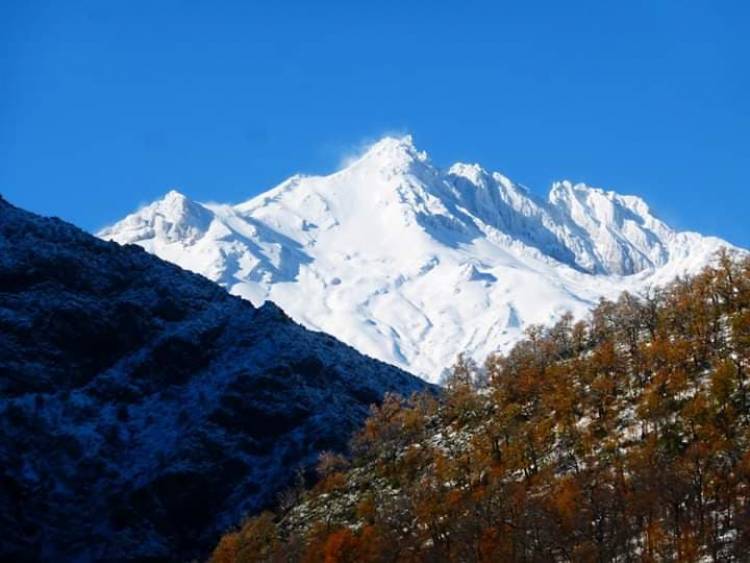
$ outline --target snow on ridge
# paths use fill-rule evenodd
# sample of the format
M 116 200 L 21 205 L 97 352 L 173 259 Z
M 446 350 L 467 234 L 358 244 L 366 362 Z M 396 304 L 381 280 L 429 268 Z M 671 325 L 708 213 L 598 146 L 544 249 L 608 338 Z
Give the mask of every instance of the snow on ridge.
M 121 243 L 134 242 L 165 259 L 202 274 L 255 303 L 272 300 L 296 320 L 313 329 L 326 331 L 365 353 L 432 380 L 464 350 L 480 360 L 490 352 L 512 346 L 530 323 L 550 323 L 568 309 L 580 317 L 603 296 L 612 298 L 624 290 L 638 292 L 645 286 L 665 283 L 679 274 L 699 270 L 720 246 L 732 246 L 719 239 L 675 231 L 654 216 L 642 199 L 567 181 L 555 183 L 544 199 L 499 173 L 487 171 L 477 164 L 458 163 L 442 171 L 407 136 L 383 138 L 343 169 L 326 176 L 294 176 L 270 190 L 236 206 L 198 205 L 199 228 L 191 218 L 190 228 L 159 228 L 157 216 L 143 218 L 143 210 L 98 234 Z

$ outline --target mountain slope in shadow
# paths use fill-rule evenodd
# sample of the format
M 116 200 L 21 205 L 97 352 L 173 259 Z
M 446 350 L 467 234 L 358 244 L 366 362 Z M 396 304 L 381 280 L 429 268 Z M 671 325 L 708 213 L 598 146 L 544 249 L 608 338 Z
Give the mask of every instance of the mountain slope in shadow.
M 135 246 L 102 241 L 59 219 L 43 218 L 19 209 L 0 199 L 0 538 L 1 560 L 182 560 L 205 556 L 222 531 L 248 514 L 274 503 L 278 493 L 292 481 L 299 468 L 309 466 L 323 449 L 344 450 L 351 433 L 386 392 L 410 393 L 427 385 L 409 374 L 365 356 L 329 336 L 302 328 L 271 303 L 256 308 L 206 279 L 158 259 Z

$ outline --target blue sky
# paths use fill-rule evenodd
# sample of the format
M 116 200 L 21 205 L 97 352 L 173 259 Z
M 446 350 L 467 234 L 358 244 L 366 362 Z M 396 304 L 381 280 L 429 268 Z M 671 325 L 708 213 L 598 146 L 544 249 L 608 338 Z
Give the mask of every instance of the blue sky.
M 365 141 L 391 132 L 410 133 L 439 166 L 459 160 L 480 162 L 544 194 L 553 180 L 566 178 L 645 197 L 657 214 L 675 226 L 721 236 L 750 248 L 750 204 L 747 182 L 750 167 L 750 8 L 746 2 L 681 1 L 550 2 L 350 2 L 56 1 L 12 0 L 0 3 L 0 192 L 13 202 L 40 213 L 58 215 L 93 231 L 174 187 L 199 200 L 240 201 L 270 187 L 295 172 L 322 173 L 333 171 L 345 156 Z

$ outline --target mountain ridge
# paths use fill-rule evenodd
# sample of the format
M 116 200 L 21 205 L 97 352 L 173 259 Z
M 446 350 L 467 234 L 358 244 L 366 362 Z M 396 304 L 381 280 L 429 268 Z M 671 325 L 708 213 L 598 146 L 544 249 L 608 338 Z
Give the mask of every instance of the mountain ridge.
M 278 495 L 314 463 L 322 450 L 346 451 L 350 434 L 366 418 L 370 406 L 390 391 L 407 395 L 426 386 L 424 382 L 394 367 L 366 357 L 328 335 L 307 331 L 269 301 L 258 309 L 206 279 L 148 254 L 138 246 L 108 243 L 58 219 L 40 217 L 12 206 L 0 197 L 0 534 L 0 560 L 6 561 L 184 561 L 205 557 L 221 532 L 248 514 L 276 504 Z M 173 195 L 171 208 L 178 216 L 190 208 Z
M 566 181 L 555 183 L 543 199 L 498 172 L 490 172 L 476 164 L 457 163 L 441 170 L 407 137 L 383 139 L 340 171 L 324 176 L 295 175 L 268 191 L 235 205 L 202 204 L 212 216 L 211 222 L 158 230 L 158 213 L 149 206 L 99 233 L 102 238 L 139 245 L 165 259 L 202 274 L 257 304 L 269 298 L 307 327 L 328 332 L 368 354 L 434 381 L 462 350 L 480 361 L 491 352 L 508 349 L 530 324 L 554 322 L 567 310 L 580 317 L 602 297 L 613 297 L 625 290 L 638 293 L 647 286 L 664 284 L 677 275 L 698 271 L 720 247 L 734 247 L 718 238 L 674 230 L 654 216 L 643 199 Z M 176 241 L 173 233 L 189 233 Z

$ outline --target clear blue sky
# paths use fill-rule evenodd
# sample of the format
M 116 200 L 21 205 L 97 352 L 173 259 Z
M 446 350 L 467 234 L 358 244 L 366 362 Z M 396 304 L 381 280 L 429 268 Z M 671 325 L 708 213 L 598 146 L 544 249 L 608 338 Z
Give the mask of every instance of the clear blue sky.
M 40 213 L 58 215 L 93 231 L 174 187 L 199 200 L 240 201 L 297 172 L 332 172 L 344 156 L 364 141 L 389 132 L 410 132 L 439 166 L 458 160 L 477 161 L 545 194 L 552 180 L 566 178 L 643 196 L 660 216 L 677 227 L 715 234 L 750 248 L 750 32 L 750 3 L 717 1 L 537 2 L 409 1 L 345 2 L 61 1 L 7 0 L 0 3 L 0 192 L 13 202 Z

